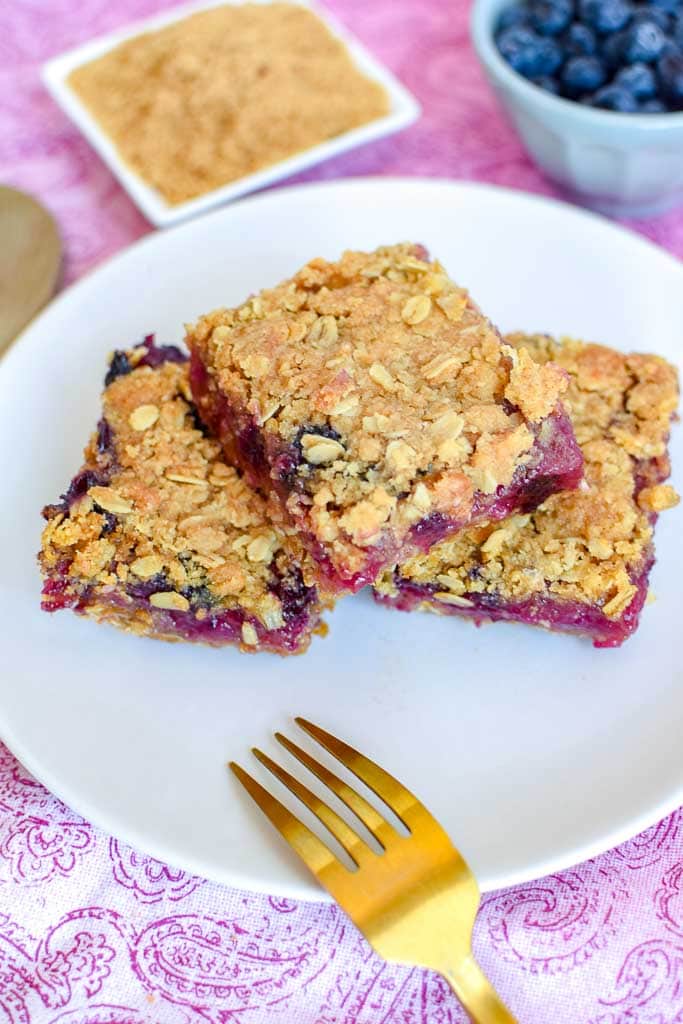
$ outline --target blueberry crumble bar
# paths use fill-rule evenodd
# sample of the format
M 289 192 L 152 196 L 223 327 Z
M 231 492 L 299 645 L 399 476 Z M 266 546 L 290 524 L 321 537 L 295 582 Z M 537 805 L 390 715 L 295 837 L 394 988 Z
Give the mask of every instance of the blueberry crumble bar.
M 466 530 L 382 576 L 375 588 L 376 599 L 403 610 L 422 609 L 483 620 L 508 620 L 591 637 L 596 647 L 617 647 L 635 631 L 647 594 L 649 573 L 654 561 L 653 532 L 658 513 L 678 503 L 673 488 L 663 483 L 670 471 L 666 445 L 678 398 L 676 369 L 655 355 L 623 354 L 605 347 L 569 340 L 557 342 L 547 337 L 516 335 L 507 339 L 516 350 L 529 352 L 540 367 L 552 359 L 568 372 L 570 383 L 564 399 L 585 458 L 585 484 L 578 490 L 549 497 L 536 512 L 515 515 L 500 523 L 487 523 Z
M 264 499 L 249 486 L 238 471 L 223 461 L 219 444 L 206 436 L 190 398 L 188 358 L 175 347 L 157 347 L 150 336 L 141 347 L 114 353 L 105 381 L 102 418 L 85 451 L 85 462 L 59 503 L 46 506 L 40 562 L 44 578 L 42 608 L 51 612 L 65 607 L 136 634 L 168 640 L 188 640 L 212 645 L 239 644 L 244 651 L 266 650 L 282 654 L 304 652 L 320 620 L 321 602 L 313 578 L 312 562 L 293 532 L 273 525 Z
M 508 347 L 469 297 L 419 245 L 401 244 L 366 253 L 347 251 L 337 263 L 315 258 L 289 280 L 251 297 L 238 308 L 216 310 L 188 328 L 192 391 L 200 416 L 223 445 L 227 460 L 243 469 L 251 484 L 273 494 L 306 543 L 327 585 L 337 592 L 354 591 L 373 580 L 385 568 L 482 518 L 495 519 L 536 507 L 551 493 L 579 485 L 583 460 L 559 398 L 567 386 L 566 373 L 551 363 L 535 363 L 525 351 Z

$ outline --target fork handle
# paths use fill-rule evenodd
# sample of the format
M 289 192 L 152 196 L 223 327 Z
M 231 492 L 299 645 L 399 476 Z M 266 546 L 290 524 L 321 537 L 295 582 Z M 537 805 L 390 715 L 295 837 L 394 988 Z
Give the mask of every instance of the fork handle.
M 441 972 L 474 1024 L 518 1024 L 517 1020 L 506 1008 L 471 954 L 455 965 L 450 965 Z

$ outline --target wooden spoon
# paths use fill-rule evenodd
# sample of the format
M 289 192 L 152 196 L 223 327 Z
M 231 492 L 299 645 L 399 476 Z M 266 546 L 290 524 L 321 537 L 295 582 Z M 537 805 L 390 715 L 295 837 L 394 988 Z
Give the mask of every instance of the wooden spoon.
M 46 209 L 30 196 L 11 188 L 0 186 L 0 354 L 44 305 L 54 292 L 61 262 L 61 244 L 55 222 Z

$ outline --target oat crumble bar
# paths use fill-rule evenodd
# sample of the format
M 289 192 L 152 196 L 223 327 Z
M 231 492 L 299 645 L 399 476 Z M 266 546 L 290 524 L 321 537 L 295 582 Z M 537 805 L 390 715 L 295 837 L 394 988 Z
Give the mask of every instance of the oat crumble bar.
M 47 612 L 67 608 L 135 634 L 169 640 L 189 640 L 213 645 L 238 644 L 245 651 L 265 650 L 283 654 L 303 652 L 320 622 L 321 602 L 315 586 L 310 559 L 293 533 L 273 525 L 264 501 L 221 456 L 220 446 L 205 435 L 190 397 L 187 357 L 174 347 L 156 347 L 150 336 L 141 347 L 114 353 L 105 382 L 102 418 L 85 451 L 85 462 L 59 503 L 46 506 L 40 563 L 44 578 L 42 606 Z
M 552 364 L 534 362 L 525 351 L 508 347 L 467 295 L 419 245 L 401 244 L 367 252 L 346 252 L 337 263 L 316 258 L 279 286 L 264 290 L 236 308 L 215 311 L 188 328 L 193 395 L 202 419 L 222 442 L 228 461 L 243 468 L 253 485 L 273 493 L 303 537 L 331 588 L 354 591 L 375 579 L 382 569 L 482 518 L 498 518 L 539 505 L 550 493 L 578 485 L 583 459 L 559 400 L 567 385 L 566 373 Z
M 388 114 L 390 104 L 384 88 L 361 72 L 342 43 L 312 10 L 298 4 L 278 3 L 254 4 L 225 4 L 196 13 L 164 27 L 139 34 L 72 72 L 67 82 L 115 144 L 122 158 L 172 205 L 187 201 Z
M 535 512 L 471 528 L 387 573 L 376 583 L 375 596 L 381 602 L 403 610 L 422 609 L 474 619 L 516 621 L 589 637 L 596 647 L 617 647 L 635 631 L 647 594 L 648 576 L 654 561 L 653 534 L 657 514 L 678 502 L 674 489 L 663 483 L 670 471 L 666 442 L 678 399 L 677 371 L 663 359 L 652 355 L 624 354 L 608 348 L 567 339 L 559 343 L 548 337 L 517 335 L 507 339 L 518 351 L 525 347 L 540 367 L 552 359 L 568 372 L 570 383 L 565 398 L 585 460 L 586 484 L 575 492 L 553 495 Z

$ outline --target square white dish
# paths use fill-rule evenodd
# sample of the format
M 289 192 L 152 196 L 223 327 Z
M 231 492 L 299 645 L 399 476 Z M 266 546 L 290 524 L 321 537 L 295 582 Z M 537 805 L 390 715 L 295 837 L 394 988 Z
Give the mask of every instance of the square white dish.
M 142 33 L 155 30 L 203 10 L 228 4 L 239 5 L 243 0 L 203 0 L 174 8 L 159 15 L 133 23 L 51 59 L 42 68 L 43 83 L 57 104 L 75 124 L 148 219 L 157 227 L 165 227 L 196 215 L 243 195 L 265 187 L 363 144 L 372 142 L 407 127 L 420 116 L 420 107 L 417 101 L 389 70 L 380 63 L 353 35 L 322 8 L 310 0 L 289 0 L 313 11 L 334 35 L 342 41 L 357 67 L 368 77 L 382 86 L 388 95 L 390 108 L 386 115 L 188 201 L 172 205 L 124 161 L 115 145 L 68 83 L 69 76 L 75 69 L 100 57 L 125 41 Z M 255 3 L 268 4 L 273 0 L 250 0 Z

